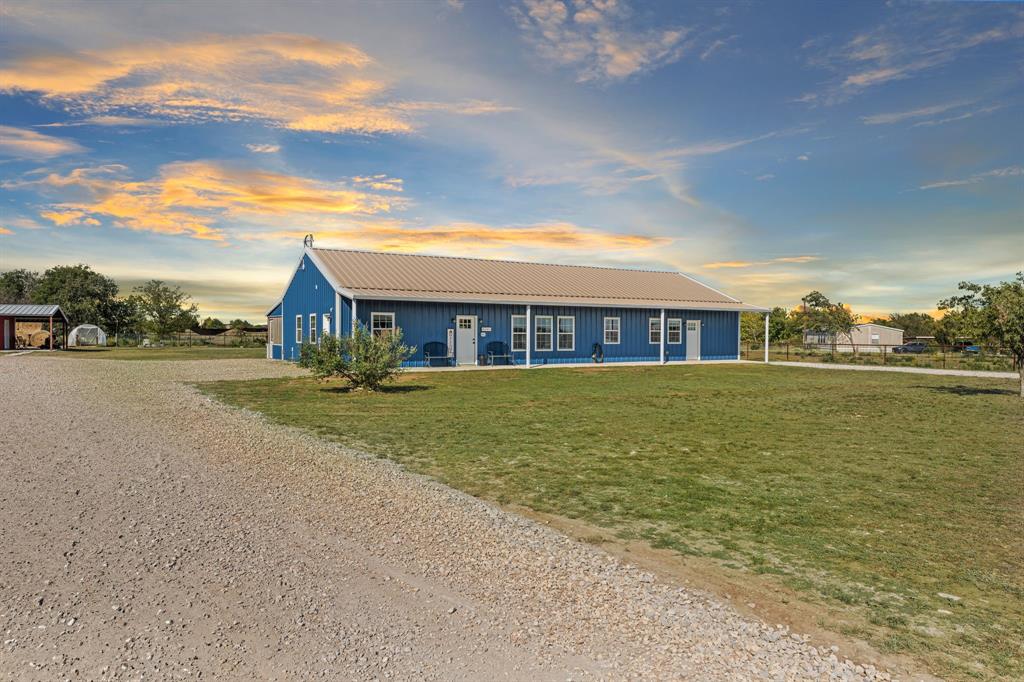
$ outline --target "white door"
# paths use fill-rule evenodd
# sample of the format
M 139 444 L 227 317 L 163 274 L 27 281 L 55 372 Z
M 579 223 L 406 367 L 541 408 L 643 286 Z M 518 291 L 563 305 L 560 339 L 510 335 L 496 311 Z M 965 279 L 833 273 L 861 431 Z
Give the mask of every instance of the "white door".
M 461 365 L 477 364 L 477 335 L 476 331 L 477 327 L 477 320 L 476 316 L 456 316 L 456 364 Z
M 686 360 L 699 360 L 701 356 L 700 341 L 701 324 L 700 320 L 686 320 Z

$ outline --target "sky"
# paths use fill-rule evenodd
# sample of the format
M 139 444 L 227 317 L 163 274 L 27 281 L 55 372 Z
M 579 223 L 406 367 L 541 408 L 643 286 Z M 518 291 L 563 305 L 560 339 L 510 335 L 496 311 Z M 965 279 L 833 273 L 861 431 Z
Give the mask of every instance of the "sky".
M 997 283 L 1024 267 L 1024 5 L 1011 3 L 814 2 L 710 3 L 565 0 L 370 2 L 58 3 L 5 1 L 0 6 L 0 270 L 84 263 L 118 280 L 123 292 L 150 278 L 167 279 L 192 293 L 203 315 L 258 320 L 277 298 L 301 255 L 303 235 L 313 233 L 317 246 L 679 270 L 752 304 L 792 306 L 813 289 L 866 315 L 934 309 L 963 280 Z

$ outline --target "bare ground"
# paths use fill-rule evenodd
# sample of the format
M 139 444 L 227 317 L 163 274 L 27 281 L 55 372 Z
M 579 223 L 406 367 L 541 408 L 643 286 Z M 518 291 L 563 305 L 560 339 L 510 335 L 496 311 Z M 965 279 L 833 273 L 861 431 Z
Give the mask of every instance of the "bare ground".
M 292 367 L 255 360 L 128 362 L 19 356 L 0 359 L 0 676 L 13 679 L 341 678 L 348 679 L 888 679 L 888 674 L 849 662 L 797 635 L 742 614 L 706 593 L 665 582 L 598 549 L 383 462 L 211 402 L 181 382 L 288 374 Z

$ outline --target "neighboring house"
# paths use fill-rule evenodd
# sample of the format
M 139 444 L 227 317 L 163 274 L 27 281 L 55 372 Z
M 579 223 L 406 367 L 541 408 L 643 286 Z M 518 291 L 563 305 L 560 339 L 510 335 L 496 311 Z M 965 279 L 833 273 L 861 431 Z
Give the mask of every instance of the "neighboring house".
M 835 351 L 840 352 L 880 352 L 883 347 L 888 347 L 904 344 L 904 330 L 872 323 L 855 325 L 850 335 L 841 335 L 835 341 Z M 833 347 L 833 336 L 827 333 L 809 330 L 804 332 L 804 345 L 830 351 Z
M 658 362 L 688 360 L 737 359 L 740 345 L 739 320 L 741 311 L 766 312 L 763 308 L 748 305 L 680 273 L 612 268 L 312 248 L 308 245 L 280 299 L 268 313 L 268 358 L 298 360 L 303 343 L 316 343 L 324 333 L 348 336 L 356 322 L 378 335 L 401 329 L 406 343 L 416 347 L 416 352 L 406 363 L 407 367 L 434 364 L 440 355 L 444 364 L 475 365 L 491 361 L 521 365 L 604 362 Z M 431 358 L 423 355 L 428 343 Z

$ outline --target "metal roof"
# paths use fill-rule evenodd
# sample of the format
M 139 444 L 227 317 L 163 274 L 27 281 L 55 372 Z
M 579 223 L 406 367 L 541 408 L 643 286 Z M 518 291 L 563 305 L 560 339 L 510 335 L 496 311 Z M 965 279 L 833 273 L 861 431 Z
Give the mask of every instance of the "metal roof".
M 677 272 L 450 257 L 315 248 L 306 250 L 328 280 L 344 295 L 367 299 L 533 304 L 655 308 L 666 307 L 696 309 L 763 311 Z
M 42 317 L 59 316 L 66 319 L 66 316 L 58 305 L 15 304 L 0 304 L 0 316 L 29 317 Z

